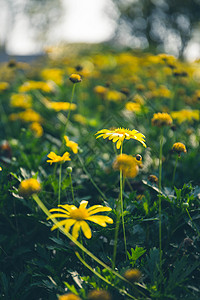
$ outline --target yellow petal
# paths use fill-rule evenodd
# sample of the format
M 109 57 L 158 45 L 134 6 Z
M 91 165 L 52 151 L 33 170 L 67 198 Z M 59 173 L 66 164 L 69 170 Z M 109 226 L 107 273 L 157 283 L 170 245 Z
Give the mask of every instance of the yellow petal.
M 113 222 L 113 220 L 107 216 L 93 215 L 95 216 L 90 216 L 86 219 L 88 220 L 98 224 L 99 225 L 103 227 L 106 227 L 107 226 L 106 222 L 110 224 L 114 223 Z
M 69 214 L 61 214 L 57 213 L 59 214 L 52 214 L 49 218 L 48 216 L 47 221 L 48 219 L 59 218 L 69 218 Z
M 88 201 L 84 200 L 82 200 L 80 204 L 79 208 L 86 208 L 86 207 L 88 203 Z
M 116 145 L 116 148 L 119 149 L 120 149 L 122 141 L 119 139 Z
M 86 223 L 88 222 L 82 221 L 79 223 L 81 224 L 81 228 L 84 234 L 87 239 L 90 239 L 92 235 L 91 230 L 88 224 Z
M 77 241 L 78 235 L 79 237 L 79 232 L 81 224 L 81 222 L 80 221 L 76 221 L 75 225 L 73 227 L 72 231 L 72 235 Z
M 52 231 L 58 228 L 59 227 L 64 226 L 67 221 L 67 219 L 63 220 L 55 224 L 51 229 Z
M 89 212 L 88 210 L 89 215 L 93 215 L 99 212 L 111 211 L 112 209 L 108 207 L 102 207 L 104 206 L 97 208 Z
M 68 211 L 60 208 L 55 208 L 48 211 L 51 212 L 62 212 L 66 214 L 69 214 Z

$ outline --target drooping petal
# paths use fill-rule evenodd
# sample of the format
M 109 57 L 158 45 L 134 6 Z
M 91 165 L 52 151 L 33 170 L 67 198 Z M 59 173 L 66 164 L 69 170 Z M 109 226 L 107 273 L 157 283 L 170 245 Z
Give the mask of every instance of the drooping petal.
M 119 149 L 120 149 L 122 142 L 120 139 L 117 141 L 116 148 Z
M 74 205 L 70 205 L 67 204 L 63 205 L 58 205 L 58 206 L 63 208 L 70 212 L 70 211 L 75 209 L 78 208 Z
M 106 222 L 110 224 L 114 223 L 113 222 L 113 220 L 107 216 L 93 215 L 94 216 L 90 216 L 86 219 L 93 222 L 103 227 L 106 227 L 107 226 Z
M 65 226 L 65 230 L 69 232 L 71 226 L 75 224 L 76 220 L 74 219 L 69 219 L 67 220 L 66 221 Z
M 55 224 L 51 229 L 52 231 L 60 227 L 65 225 L 65 223 L 69 220 L 66 219 L 64 220 L 63 220 Z
M 81 224 L 81 222 L 76 220 L 76 222 L 73 227 L 72 231 L 72 235 L 77 241 L 78 235 L 79 237 L 79 232 Z
M 88 222 L 82 221 L 79 223 L 81 224 L 81 228 L 84 234 L 87 239 L 90 239 L 92 236 L 91 230 L 88 224 L 86 223 Z

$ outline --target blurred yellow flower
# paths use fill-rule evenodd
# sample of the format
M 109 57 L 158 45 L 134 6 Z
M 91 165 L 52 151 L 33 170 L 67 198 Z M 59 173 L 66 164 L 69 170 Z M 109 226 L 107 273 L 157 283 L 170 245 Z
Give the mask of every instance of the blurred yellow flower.
M 10 101 L 10 105 L 14 107 L 20 107 L 26 109 L 30 108 L 32 105 L 32 99 L 31 95 L 29 95 L 21 93 L 22 94 L 12 94 L 11 97 Z
M 30 128 L 35 134 L 35 136 L 39 138 L 40 137 L 43 135 L 43 129 L 40 123 L 38 122 L 34 122 L 32 123 L 31 123 L 29 127 L 30 127 Z
M 171 115 L 173 119 L 178 120 L 176 121 L 180 124 L 186 121 L 188 121 L 190 123 L 194 121 L 195 119 L 195 121 L 199 121 L 200 117 L 199 119 L 199 110 L 195 110 L 183 109 L 184 110 L 176 111 L 171 112 Z
M 132 102 L 130 101 L 125 104 L 125 108 L 129 111 L 136 112 L 140 112 L 141 110 L 141 105 L 138 103 Z
M 59 68 L 55 68 L 49 69 L 51 68 L 45 68 L 47 69 L 43 69 L 41 73 L 41 77 L 45 80 L 47 81 L 50 80 L 54 82 L 58 85 L 60 85 L 64 82 L 63 81 L 64 70 L 58 69 Z
M 58 297 L 58 300 L 80 300 L 82 299 L 78 296 L 72 293 L 67 293 L 69 294 L 62 295 Z
M 175 143 L 173 144 L 172 149 L 174 152 L 178 153 L 179 157 L 182 152 L 185 153 L 187 152 L 186 148 L 184 144 L 180 142 Z
M 109 92 L 108 90 L 106 94 L 106 98 L 108 101 L 112 101 L 116 102 L 121 101 L 124 97 L 125 99 L 125 95 L 122 93 L 115 90 L 109 90 Z
M 91 221 L 103 227 L 107 227 L 107 223 L 112 225 L 113 221 L 110 217 L 102 215 L 96 215 L 97 213 L 102 212 L 107 212 L 113 210 L 109 207 L 105 207 L 101 205 L 95 205 L 87 209 L 86 207 L 88 203 L 88 201 L 82 200 L 78 209 L 75 205 L 59 205 L 60 208 L 55 208 L 50 210 L 50 214 L 51 213 L 53 212 L 52 216 L 47 219 L 58 218 L 64 218 L 64 220 L 60 221 L 55 225 L 52 227 L 52 231 L 53 230 L 60 227 L 60 226 L 64 226 L 67 231 L 69 232 L 70 228 L 73 226 L 72 232 L 72 236 L 76 239 L 78 238 L 80 229 L 81 229 L 84 234 L 86 238 L 90 239 L 92 235 L 91 230 L 89 226 L 86 221 Z
M 96 289 L 92 290 L 88 293 L 87 298 L 89 300 L 112 300 L 112 298 L 110 294 L 107 290 L 103 290 Z
M 54 86 L 50 83 L 45 82 L 41 81 L 35 81 L 31 80 L 33 81 L 27 81 L 22 84 L 19 88 L 19 92 L 24 93 L 22 92 L 27 92 L 32 90 L 36 90 L 38 89 L 43 91 L 44 92 L 50 92 L 54 91 Z
M 111 130 L 105 129 L 103 129 L 97 132 L 95 135 L 99 135 L 95 138 L 97 139 L 101 137 L 104 139 L 109 138 L 107 139 L 112 140 L 113 143 L 117 142 L 116 147 L 118 149 L 120 148 L 125 138 L 127 140 L 133 139 L 139 141 L 145 147 L 146 147 L 145 140 L 145 136 L 141 133 L 136 130 L 131 130 L 123 128 L 118 128 L 116 129 Z
M 71 103 L 71 104 L 68 102 L 49 102 L 48 105 L 48 107 L 57 111 L 66 110 L 75 110 L 77 106 L 75 105 L 77 104 Z
M 66 142 L 66 146 L 70 148 L 73 152 L 74 153 L 76 154 L 78 151 L 78 144 L 76 142 L 72 141 L 71 142 L 67 136 L 64 136 L 65 142 Z
M 155 113 L 153 116 L 152 120 L 151 121 L 153 126 L 157 126 L 159 127 L 166 126 L 170 126 L 172 123 L 173 122 L 171 116 L 167 113 Z
M 38 113 L 31 109 L 27 109 L 27 110 L 17 113 L 14 113 L 9 116 L 9 119 L 12 121 L 18 120 L 18 119 L 23 121 L 26 122 L 42 122 L 42 118 Z
M 78 296 L 72 293 L 67 293 L 69 294 L 62 295 L 58 297 L 58 300 L 80 300 L 82 299 Z
M 9 83 L 7 82 L 0 82 L 0 91 L 4 91 L 9 88 Z
M 141 279 L 142 275 L 141 271 L 138 269 L 129 269 L 124 273 L 124 277 L 129 281 L 133 283 L 139 281 Z
M 101 96 L 105 96 L 106 93 L 108 89 L 106 87 L 99 85 L 94 87 L 94 92 L 99 95 Z
M 121 154 L 117 156 L 113 164 L 113 169 L 118 170 L 122 170 L 122 172 L 123 176 L 131 178 L 135 178 L 138 174 L 139 170 L 139 166 L 143 165 L 142 164 L 142 158 L 141 156 L 137 156 L 139 157 L 139 161 L 137 158 L 130 155 L 125 154 Z
M 72 161 L 71 160 L 69 156 L 70 155 L 69 152 L 66 152 L 62 155 L 64 156 L 59 156 L 55 154 L 55 153 L 51 151 L 51 152 L 46 156 L 50 159 L 46 161 L 50 163 L 50 164 L 55 163 L 68 161 Z
M 79 123 L 83 125 L 87 124 L 87 119 L 83 116 L 80 114 L 75 114 L 73 117 L 74 120 Z
M 40 183 L 35 179 L 33 178 L 28 179 L 24 180 L 20 183 L 18 191 L 20 196 L 24 197 L 28 197 L 35 193 L 38 193 L 41 189 Z
M 69 78 L 73 83 L 78 83 L 82 81 L 81 76 L 78 74 L 71 74 Z

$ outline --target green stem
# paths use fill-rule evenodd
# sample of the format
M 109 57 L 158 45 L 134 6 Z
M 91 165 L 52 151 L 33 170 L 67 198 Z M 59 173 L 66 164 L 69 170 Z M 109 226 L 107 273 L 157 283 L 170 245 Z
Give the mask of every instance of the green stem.
M 177 155 L 174 168 L 173 172 L 172 183 L 172 188 L 174 184 L 176 170 L 179 157 L 178 153 Z
M 59 178 L 58 193 L 58 207 L 60 204 L 61 192 L 61 188 L 62 174 L 62 163 L 60 163 L 59 174 Z M 59 231 L 57 231 L 57 238 L 59 238 Z
M 59 230 L 65 235 L 77 246 L 95 261 L 102 266 L 115 275 L 120 279 L 125 282 L 133 286 L 129 281 L 118 273 L 108 266 L 103 262 L 99 259 L 87 249 L 72 236 L 63 226 L 59 226 Z M 47 217 L 51 219 L 52 223 L 53 222 L 56 226 L 58 222 L 54 217 L 53 219 L 51 214 L 39 198 L 37 194 L 33 194 L 32 196 L 34 200 L 42 210 L 47 216 Z M 147 289 L 142 285 L 138 283 L 137 285 L 141 288 L 145 290 Z M 137 291 L 143 295 L 145 294 L 139 290 Z
M 71 173 L 69 173 L 70 183 L 72 196 L 73 204 L 75 205 L 74 191 L 73 186 Z
M 66 134 L 68 123 L 70 115 L 71 109 L 71 105 L 73 100 L 75 89 L 76 84 L 73 84 L 71 97 L 70 102 L 70 106 L 68 112 L 66 124 L 64 130 L 63 136 Z
M 116 224 L 115 229 L 114 244 L 113 254 L 112 265 L 112 269 L 116 268 L 115 267 L 116 260 L 117 246 L 118 234 L 119 230 L 120 218 L 120 213 L 118 208 L 119 200 L 119 198 L 117 203 L 116 210 Z
M 125 251 L 126 259 L 127 261 L 127 250 L 126 235 L 125 231 L 124 218 L 123 203 L 123 178 L 122 169 L 120 169 L 120 198 L 121 208 L 122 224 L 123 229 L 124 243 Z M 121 148 L 120 155 L 122 155 L 122 149 L 123 145 L 122 143 Z
M 159 162 L 159 249 L 160 265 L 160 269 L 161 271 L 162 259 L 162 229 L 161 210 L 161 191 L 162 173 L 162 157 L 163 139 L 163 128 L 161 128 L 160 141 L 160 145 Z
M 119 288 L 115 285 L 109 281 L 104 277 L 96 271 L 88 264 L 84 261 L 86 260 L 84 258 L 83 260 L 77 251 L 75 253 L 78 259 L 82 262 L 85 267 L 86 267 L 94 274 L 109 285 L 116 289 L 121 293 L 124 294 L 130 298 L 133 299 L 137 300 L 137 299 L 128 293 L 124 290 Z
M 89 173 L 85 167 L 85 166 L 81 158 L 77 152 L 77 156 L 84 171 L 90 180 L 91 182 L 100 194 L 105 201 L 109 201 L 108 200 L 104 194 L 96 184 Z
M 61 188 L 62 174 L 62 163 L 60 163 L 59 174 L 59 179 L 58 194 L 58 205 L 60 205 L 61 192 Z

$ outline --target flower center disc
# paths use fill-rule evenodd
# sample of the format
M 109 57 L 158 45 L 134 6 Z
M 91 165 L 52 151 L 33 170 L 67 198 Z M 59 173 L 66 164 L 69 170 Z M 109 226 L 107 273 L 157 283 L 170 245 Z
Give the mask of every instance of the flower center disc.
M 83 220 L 87 219 L 88 215 L 89 217 L 87 210 L 88 209 L 82 208 L 78 208 L 70 212 L 70 217 L 73 219 L 79 220 Z

